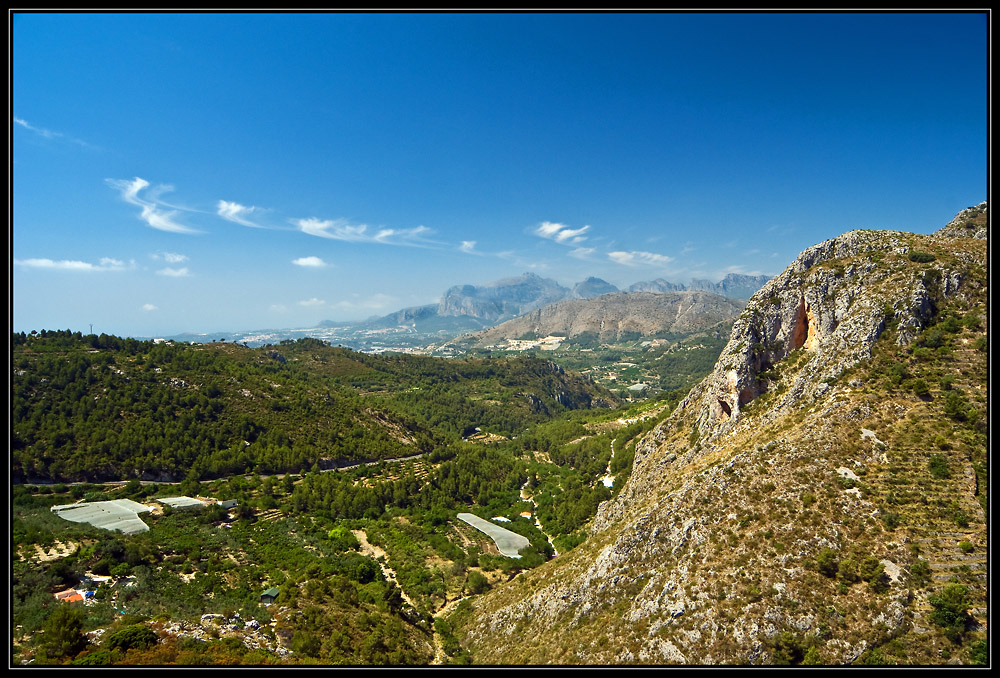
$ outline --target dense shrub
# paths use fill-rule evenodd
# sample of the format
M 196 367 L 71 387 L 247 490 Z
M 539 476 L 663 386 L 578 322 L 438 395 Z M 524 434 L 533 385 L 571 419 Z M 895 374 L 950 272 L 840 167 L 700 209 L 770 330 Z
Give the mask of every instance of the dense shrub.
M 928 463 L 928 467 L 933 477 L 940 479 L 945 479 L 950 478 L 951 474 L 946 460 L 944 456 L 939 454 L 932 455 Z
M 836 551 L 829 548 L 822 548 L 816 557 L 817 569 L 822 575 L 833 578 L 837 575 L 839 564 Z
M 941 627 L 947 637 L 954 642 L 959 642 L 969 619 L 968 611 L 969 604 L 967 587 L 952 581 L 944 587 L 940 594 L 930 596 L 928 600 L 934 608 L 930 615 L 931 619 L 937 626 Z
M 112 650 L 116 649 L 125 652 L 131 649 L 145 649 L 154 645 L 158 642 L 158 635 L 150 627 L 143 624 L 134 624 L 121 629 L 113 633 L 104 641 L 103 646 Z

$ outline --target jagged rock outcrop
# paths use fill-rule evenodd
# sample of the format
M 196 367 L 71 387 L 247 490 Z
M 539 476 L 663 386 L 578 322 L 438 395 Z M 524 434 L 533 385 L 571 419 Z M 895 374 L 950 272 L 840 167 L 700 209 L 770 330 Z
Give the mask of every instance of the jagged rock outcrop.
M 628 334 L 650 335 L 659 332 L 691 332 L 705 329 L 733 319 L 746 306 L 744 302 L 705 292 L 655 293 L 629 293 L 619 292 L 585 300 L 568 300 L 541 308 L 482 332 L 475 337 L 479 345 L 489 346 L 505 339 L 516 339 L 531 333 L 542 337 L 560 333 L 570 338 L 586 333 L 593 333 L 603 341 L 614 341 Z
M 767 371 L 797 351 L 803 362 L 792 385 L 773 402 L 763 417 L 772 421 L 804 403 L 814 402 L 830 390 L 830 384 L 847 368 L 870 357 L 873 344 L 888 327 L 896 330 L 896 342 L 902 345 L 912 342 L 933 312 L 935 304 L 960 290 L 964 274 L 939 261 L 912 268 L 885 265 L 887 255 L 905 259 L 913 249 L 914 234 L 904 232 L 855 230 L 806 249 L 784 272 L 759 289 L 737 321 L 712 374 L 695 387 L 678 407 L 675 419 L 692 416 L 703 444 L 709 444 L 734 429 L 740 420 L 740 411 L 768 390 Z M 636 466 L 666 438 L 671 423 L 667 421 L 636 449 Z M 641 496 L 645 489 L 634 483 L 622 493 L 623 505 L 633 493 Z M 598 515 L 595 526 L 606 524 L 609 517 Z M 680 461 L 688 461 L 697 452 L 690 452 Z
M 911 536 L 937 545 L 943 519 L 914 502 L 913 532 L 886 532 L 881 518 L 899 499 L 902 467 L 925 489 L 928 441 L 912 436 L 913 423 L 942 415 L 941 404 L 901 392 L 888 399 L 882 385 L 869 391 L 866 384 L 881 377 L 871 361 L 877 348 L 890 364 L 898 352 L 907 351 L 943 307 L 954 317 L 971 309 L 982 315 L 986 306 L 986 246 L 975 240 L 897 232 L 853 231 L 810 248 L 751 298 L 714 370 L 666 419 L 636 444 L 633 472 L 619 494 L 600 507 L 584 544 L 478 600 L 462 623 L 462 640 L 478 661 L 493 663 L 654 663 L 689 664 L 807 662 L 848 665 L 890 638 L 929 631 L 915 623 L 914 597 L 923 596 L 905 575 L 917 552 L 905 545 Z M 816 558 L 825 550 L 844 558 L 869 559 L 897 576 L 874 584 L 848 583 L 817 571 Z M 978 534 L 985 533 L 985 516 L 971 484 L 958 477 L 939 495 L 964 507 Z M 968 388 L 979 390 L 984 353 L 972 347 L 974 335 L 957 342 L 969 362 Z M 912 645 L 923 648 L 936 641 L 919 636 Z M 942 419 L 937 430 L 949 430 L 952 424 Z M 954 465 L 969 457 L 955 454 Z
M 947 237 L 969 237 L 986 240 L 988 235 L 987 202 L 983 201 L 979 204 L 960 211 L 946 226 L 939 230 L 934 234 Z

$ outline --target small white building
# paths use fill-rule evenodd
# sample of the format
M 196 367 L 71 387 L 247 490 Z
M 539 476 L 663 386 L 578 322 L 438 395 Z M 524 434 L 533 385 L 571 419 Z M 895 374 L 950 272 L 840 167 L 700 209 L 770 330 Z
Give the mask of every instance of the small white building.
M 201 509 L 206 507 L 207 503 L 201 500 L 185 496 L 180 497 L 158 498 L 158 502 L 178 510 L 187 509 Z

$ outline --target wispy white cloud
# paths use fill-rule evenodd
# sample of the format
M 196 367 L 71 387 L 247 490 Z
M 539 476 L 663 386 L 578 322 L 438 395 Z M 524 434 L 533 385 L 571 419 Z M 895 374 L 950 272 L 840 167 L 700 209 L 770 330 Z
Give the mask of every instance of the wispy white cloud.
M 459 250 L 464 253 L 471 254 L 480 254 L 475 249 L 476 241 L 462 241 L 460 247 L 459 245 Z
M 252 214 L 259 211 L 259 208 L 252 206 L 246 206 L 233 202 L 221 200 L 217 203 L 217 214 L 221 217 L 229 221 L 249 227 L 258 228 L 264 228 L 260 224 L 250 220 L 248 217 Z
M 608 257 L 616 263 L 628 266 L 660 266 L 665 265 L 674 260 L 671 257 L 664 255 L 642 251 L 616 251 L 608 253 Z
M 53 270 L 84 272 L 119 271 L 134 268 L 134 262 L 127 263 L 111 258 L 101 258 L 97 264 L 76 260 L 54 260 L 46 258 L 33 258 L 22 260 L 14 260 L 15 265 L 31 268 Z
M 319 307 L 325 305 L 325 301 L 315 298 L 310 299 L 297 302 L 300 306 L 309 307 Z
M 148 312 L 158 310 L 158 307 L 150 303 L 145 303 L 141 308 L 143 311 Z
M 166 267 L 155 272 L 159 275 L 170 277 L 188 277 L 190 274 L 188 268 L 176 268 Z
M 586 225 L 576 229 L 573 229 L 563 224 L 545 221 L 541 223 L 534 231 L 535 235 L 544 238 L 549 239 L 561 244 L 578 244 L 587 239 L 583 234 L 590 230 L 590 226 Z
M 33 126 L 23 119 L 14 116 L 14 122 L 22 127 L 35 133 L 45 138 L 50 139 L 58 138 L 63 135 L 46 129 Z
M 181 263 L 188 260 L 188 256 L 183 254 L 170 252 L 165 252 L 163 253 L 154 253 L 149 255 L 152 259 L 157 261 L 163 259 L 166 263 L 173 264 Z
M 384 228 L 379 230 L 374 239 L 377 242 L 388 244 L 399 244 L 404 241 L 408 243 L 421 240 L 424 236 L 430 234 L 432 230 L 424 226 L 419 226 L 409 229 L 398 229 Z
M 313 236 L 350 242 L 373 243 L 396 245 L 425 245 L 432 244 L 424 238 L 433 231 L 424 226 L 407 229 L 382 228 L 372 233 L 366 224 L 353 224 L 344 219 L 323 220 L 313 217 L 306 219 L 294 219 L 290 221 L 302 232 Z
M 72 143 L 79 145 L 83 147 L 96 149 L 97 147 L 85 141 L 57 132 L 36 126 L 31 124 L 22 118 L 14 117 L 13 119 L 15 123 L 23 128 L 32 132 L 46 139 L 55 140 L 63 139 Z
M 354 226 L 344 219 L 330 220 L 321 220 L 317 218 L 291 220 L 302 232 L 312 236 L 354 242 L 358 242 L 370 239 L 365 235 L 366 225 Z
M 576 258 L 585 260 L 590 259 L 594 252 L 595 252 L 595 248 L 590 248 L 578 247 L 568 253 L 568 256 Z
M 302 267 L 321 268 L 327 265 L 325 261 L 319 257 L 315 256 L 297 258 L 292 261 L 293 264 Z
M 199 233 L 199 231 L 192 229 L 177 222 L 174 218 L 179 210 L 175 209 L 165 210 L 166 204 L 159 200 L 159 195 L 166 191 L 173 190 L 168 186 L 162 185 L 152 189 L 150 197 L 140 197 L 140 193 L 151 186 L 148 181 L 137 177 L 132 180 L 122 180 L 106 179 L 107 184 L 120 192 L 122 199 L 141 208 L 140 218 L 153 228 L 169 232 L 187 234 Z

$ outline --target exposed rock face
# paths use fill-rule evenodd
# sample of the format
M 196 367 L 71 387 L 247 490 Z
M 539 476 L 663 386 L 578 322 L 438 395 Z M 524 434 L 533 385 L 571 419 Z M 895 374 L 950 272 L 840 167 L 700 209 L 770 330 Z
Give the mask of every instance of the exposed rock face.
M 732 431 L 739 423 L 741 410 L 767 391 L 769 381 L 763 374 L 798 350 L 804 362 L 793 385 L 761 416 L 772 420 L 807 402 L 813 402 L 831 389 L 829 383 L 853 364 L 870 357 L 872 346 L 887 327 L 895 327 L 899 345 L 912 342 L 934 310 L 932 295 L 942 299 L 959 292 L 963 276 L 936 261 L 919 270 L 898 271 L 882 264 L 886 255 L 908 256 L 913 235 L 905 232 L 856 230 L 808 248 L 783 272 L 758 291 L 735 322 L 730 339 L 710 376 L 693 389 L 679 406 L 676 418 L 692 415 L 704 445 Z M 636 465 L 664 439 L 671 425 L 668 420 L 637 448 Z M 644 491 L 634 484 L 622 491 L 620 499 Z M 599 515 L 596 526 L 608 521 Z
M 541 336 L 560 334 L 572 337 L 585 333 L 595 333 L 602 341 L 613 341 L 628 333 L 647 335 L 662 331 L 679 332 L 690 332 L 707 328 L 732 319 L 744 308 L 746 303 L 704 292 L 656 293 L 626 293 L 620 292 L 586 300 L 569 300 L 541 308 L 482 332 L 478 337 L 478 345 L 491 345 L 503 339 L 515 339 L 531 333 Z
M 894 484 L 882 495 L 841 484 L 844 469 L 867 473 L 867 480 L 890 472 L 887 453 L 904 465 L 927 444 L 895 452 L 891 447 L 913 440 L 902 420 L 925 404 L 915 397 L 888 399 L 882 390 L 863 390 L 877 339 L 889 330 L 892 341 L 878 344 L 890 352 L 911 344 L 939 307 L 984 309 L 986 247 L 967 239 L 960 245 L 942 237 L 896 232 L 853 231 L 810 248 L 751 298 L 714 370 L 666 419 L 636 444 L 633 472 L 619 494 L 599 508 L 584 544 L 478 600 L 464 624 L 462 640 L 477 660 L 489 663 L 758 663 L 778 661 L 775 638 L 822 638 L 818 661 L 828 664 L 851 663 L 886 637 L 909 632 L 915 592 L 905 577 L 891 581 L 883 594 L 859 583 L 838 594 L 835 580 L 817 573 L 814 559 L 822 549 L 875 557 L 889 573 L 906 571 L 915 558 L 898 536 L 884 532 L 879 517 Z M 985 534 L 985 518 L 971 489 L 956 479 L 945 494 L 965 506 Z M 910 260 L 911 251 L 937 251 L 934 261 Z M 861 372 L 847 384 L 841 375 L 854 366 Z
M 987 201 L 983 202 L 975 206 L 967 208 L 960 212 L 945 226 L 934 234 L 949 237 L 970 237 L 984 240 L 988 239 L 988 226 Z

